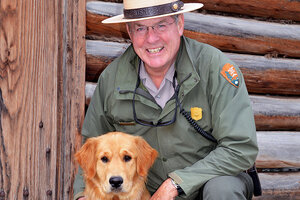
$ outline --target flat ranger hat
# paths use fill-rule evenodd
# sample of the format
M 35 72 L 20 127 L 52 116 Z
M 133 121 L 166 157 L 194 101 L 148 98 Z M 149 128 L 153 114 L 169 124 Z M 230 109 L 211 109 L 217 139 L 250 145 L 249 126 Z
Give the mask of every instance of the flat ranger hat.
M 182 1 L 174 0 L 123 0 L 123 4 L 124 8 L 123 10 L 123 14 L 119 15 L 103 20 L 102 23 L 120 23 L 137 21 L 156 18 L 161 17 L 179 14 L 192 11 L 203 7 L 203 4 L 199 3 L 185 3 L 185 5 Z

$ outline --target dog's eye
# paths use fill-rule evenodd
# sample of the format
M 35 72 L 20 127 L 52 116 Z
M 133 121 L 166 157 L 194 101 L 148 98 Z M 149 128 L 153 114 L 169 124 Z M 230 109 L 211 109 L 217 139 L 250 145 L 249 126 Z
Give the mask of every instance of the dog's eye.
M 132 158 L 130 156 L 126 155 L 125 155 L 123 159 L 124 159 L 125 162 L 129 162 Z
M 105 156 L 104 155 L 101 159 L 103 163 L 107 163 L 109 161 L 107 157 Z

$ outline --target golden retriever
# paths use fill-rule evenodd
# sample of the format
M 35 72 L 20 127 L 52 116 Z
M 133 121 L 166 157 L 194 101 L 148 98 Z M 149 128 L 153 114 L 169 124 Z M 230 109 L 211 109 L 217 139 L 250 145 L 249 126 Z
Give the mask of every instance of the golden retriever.
M 150 194 L 146 188 L 145 183 L 147 177 L 148 171 L 154 162 L 157 156 L 157 151 L 150 146 L 141 136 L 134 136 L 120 132 L 111 132 L 94 138 L 89 138 L 81 148 L 75 155 L 77 161 L 83 170 L 85 180 L 86 188 L 84 192 L 85 196 L 88 200 L 146 200 L 150 199 Z

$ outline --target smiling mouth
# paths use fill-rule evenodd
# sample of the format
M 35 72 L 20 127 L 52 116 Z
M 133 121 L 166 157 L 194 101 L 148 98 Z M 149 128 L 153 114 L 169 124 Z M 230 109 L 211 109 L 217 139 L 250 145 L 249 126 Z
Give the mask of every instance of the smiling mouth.
M 159 47 L 161 48 L 152 49 L 148 49 L 146 50 L 150 53 L 157 53 L 161 51 L 164 47 Z

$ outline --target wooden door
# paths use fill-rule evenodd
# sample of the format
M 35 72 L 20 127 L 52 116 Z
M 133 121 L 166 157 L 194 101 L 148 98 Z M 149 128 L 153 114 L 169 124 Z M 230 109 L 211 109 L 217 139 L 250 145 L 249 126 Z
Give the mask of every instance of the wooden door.
M 73 154 L 80 144 L 80 130 L 84 115 L 85 51 L 85 0 L 0 0 L 0 199 L 72 199 L 72 187 L 76 166 L 73 160 Z

